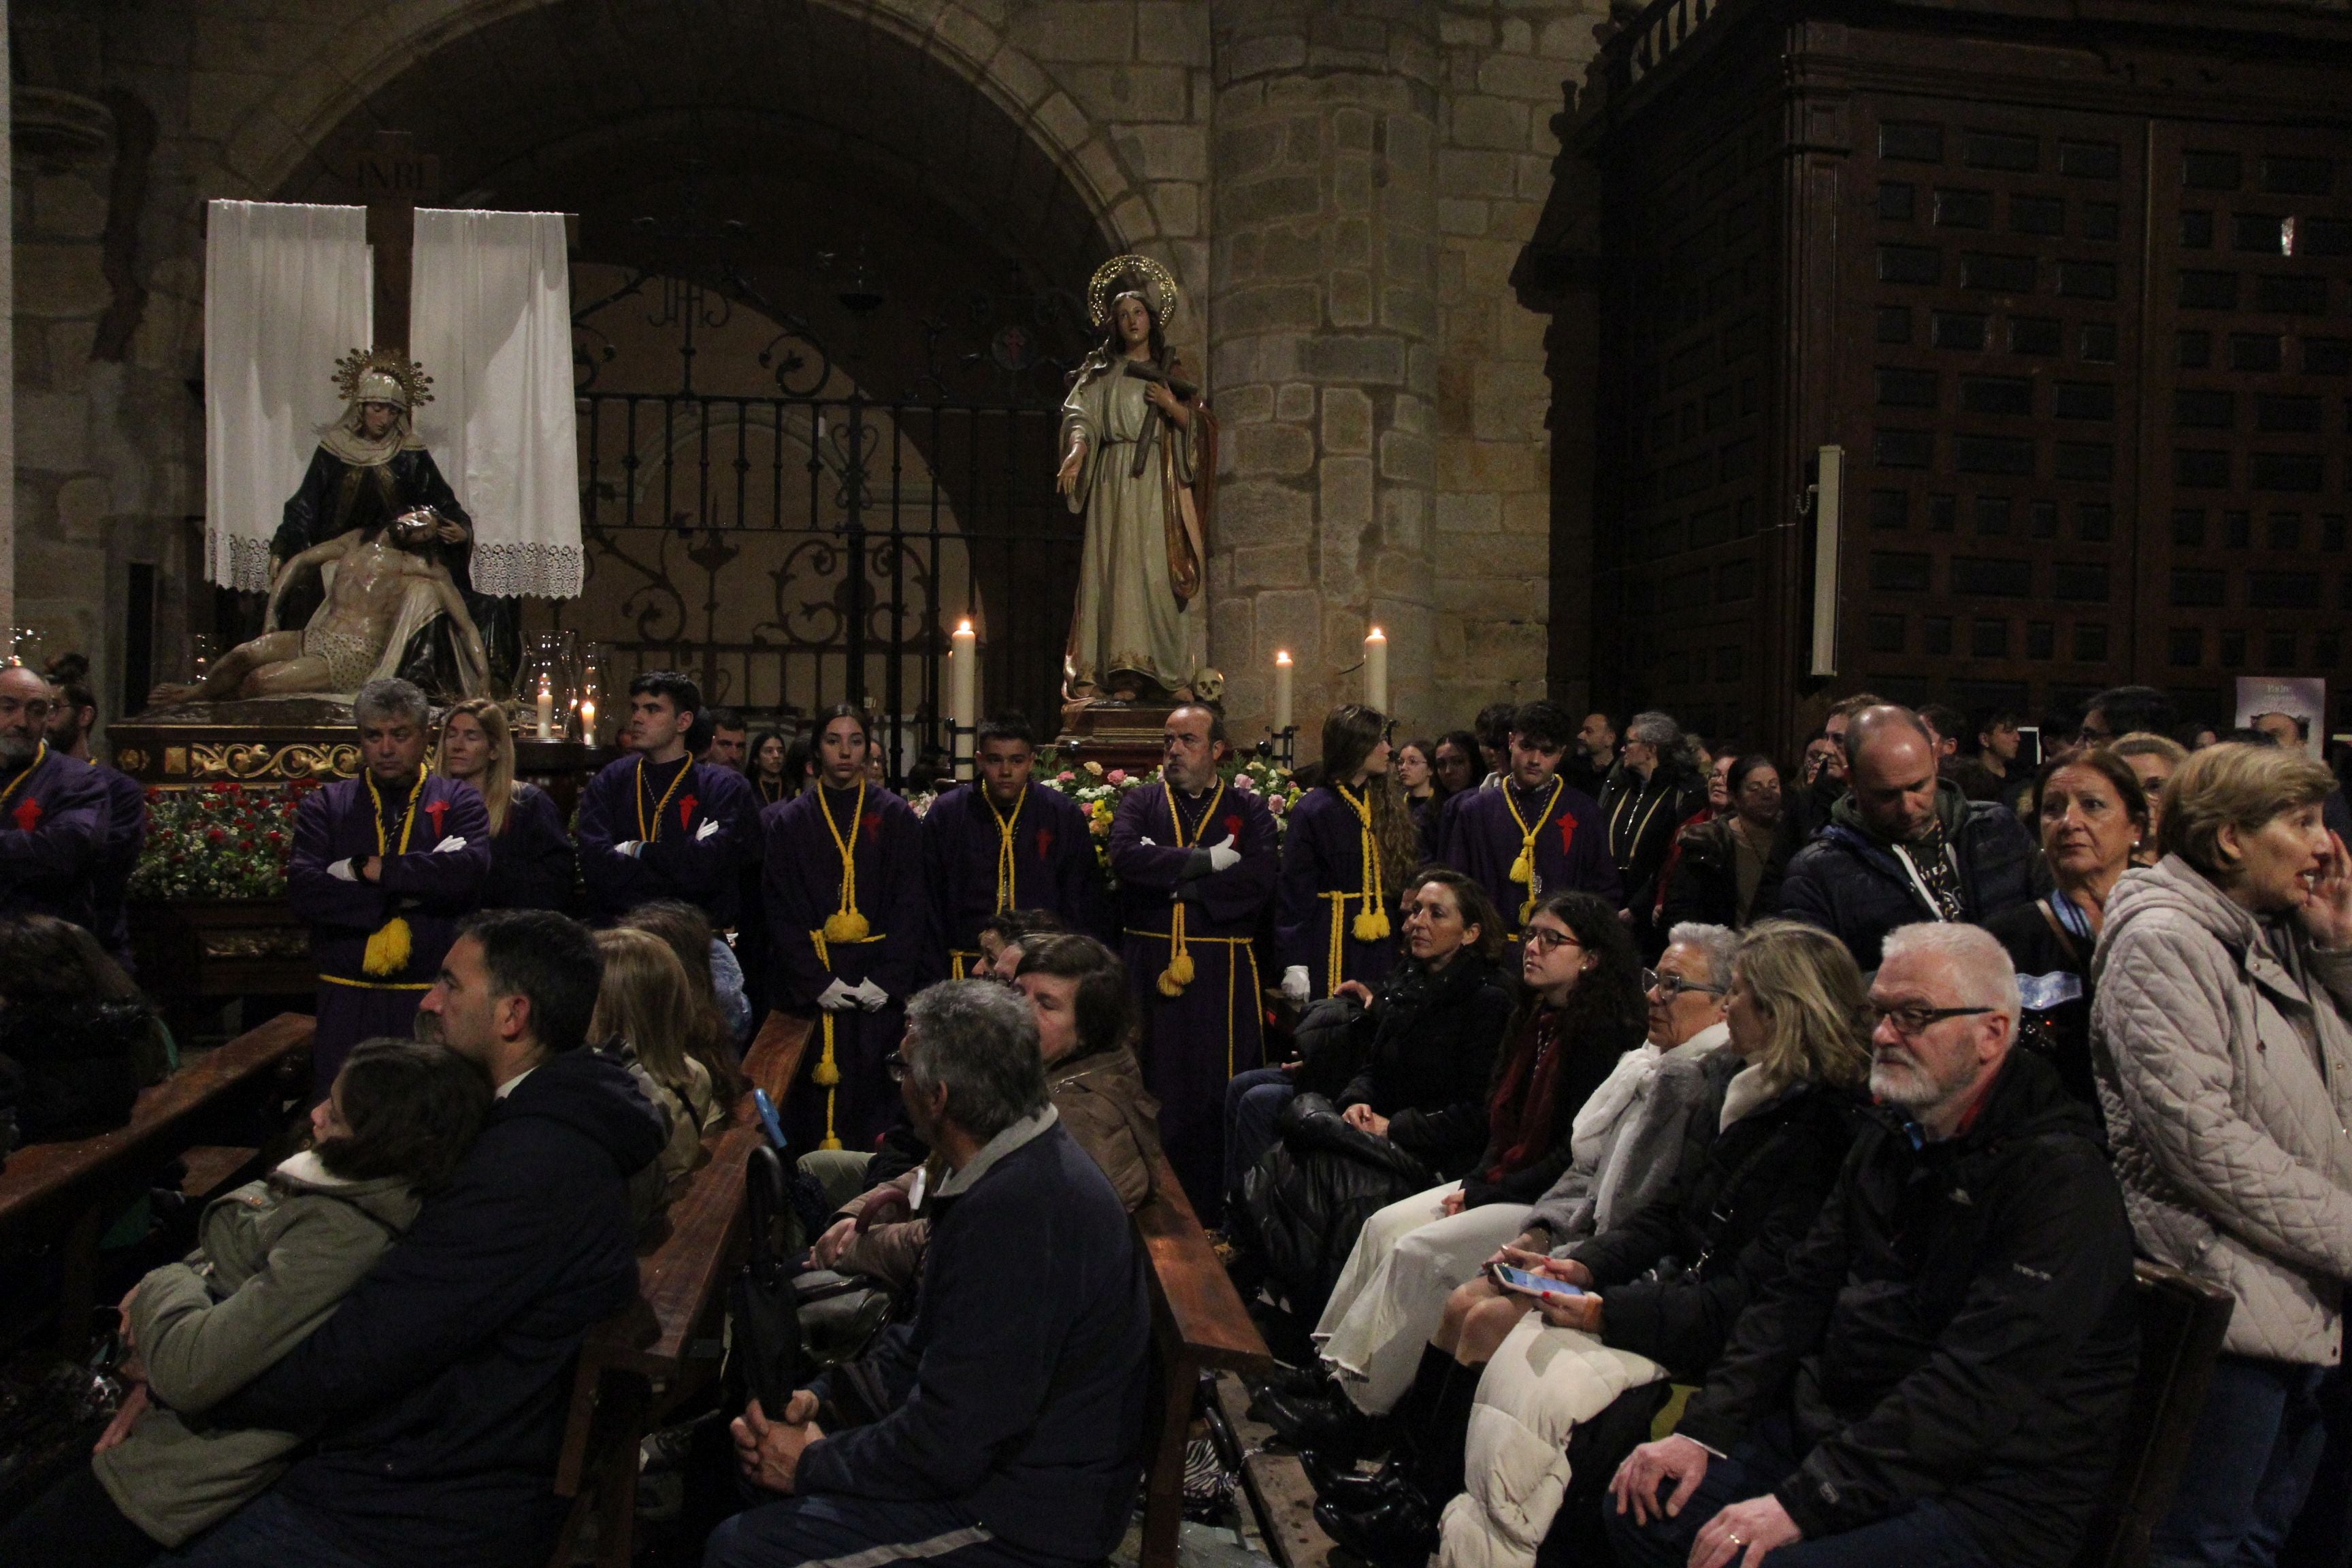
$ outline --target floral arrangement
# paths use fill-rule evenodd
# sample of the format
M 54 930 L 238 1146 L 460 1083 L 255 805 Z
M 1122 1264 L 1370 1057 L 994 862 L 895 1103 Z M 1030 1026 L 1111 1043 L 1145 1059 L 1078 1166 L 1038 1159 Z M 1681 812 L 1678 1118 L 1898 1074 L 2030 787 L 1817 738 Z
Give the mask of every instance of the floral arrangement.
M 1088 761 L 1071 768 L 1055 768 L 1050 752 L 1043 755 L 1034 782 L 1069 796 L 1085 809 L 1097 858 L 1108 872 L 1108 837 L 1119 801 L 1131 790 L 1158 784 L 1160 775 L 1158 768 L 1131 771 Z M 1290 811 L 1303 793 L 1288 771 L 1270 762 L 1252 757 L 1229 760 L 1221 770 L 1230 788 L 1259 797 L 1274 818 L 1278 835 L 1286 829 Z M 919 816 L 927 812 L 935 795 L 926 795 L 909 801 Z
M 129 885 L 133 898 L 165 900 L 263 900 L 283 896 L 298 805 L 319 784 L 304 779 L 283 785 L 249 785 L 234 782 L 196 785 L 181 791 L 148 790 L 149 830 L 145 847 Z

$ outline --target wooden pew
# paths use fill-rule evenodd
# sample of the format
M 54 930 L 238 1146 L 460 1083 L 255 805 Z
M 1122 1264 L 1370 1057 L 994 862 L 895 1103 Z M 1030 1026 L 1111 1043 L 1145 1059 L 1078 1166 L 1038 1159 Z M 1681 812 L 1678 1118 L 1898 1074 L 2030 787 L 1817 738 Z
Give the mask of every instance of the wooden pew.
M 1164 1154 L 1157 1154 L 1154 1166 L 1154 1196 L 1133 1215 L 1134 1228 L 1149 1257 L 1155 1355 L 1160 1376 L 1158 1421 L 1149 1461 L 1140 1568 L 1175 1568 L 1183 1505 L 1183 1471 L 1196 1384 L 1202 1369 L 1229 1370 L 1246 1376 L 1264 1375 L 1273 1360 L 1261 1334 L 1212 1247 Z
M 2140 1308 L 2141 1353 L 2122 1446 L 2115 1473 L 2074 1563 L 2074 1568 L 2140 1568 L 2148 1560 L 2151 1533 L 2168 1510 L 2234 1305 L 2229 1292 L 2186 1274 L 2143 1260 L 2136 1263 L 2134 1286 Z
M 11 1153 L 0 1172 L 0 1238 L 28 1241 L 62 1237 L 63 1271 L 58 1300 L 59 1350 L 78 1356 L 86 1345 L 95 1295 L 98 1244 L 107 1226 L 152 1185 L 163 1169 L 188 1149 L 217 1140 L 224 1126 L 286 1091 L 283 1076 L 306 1061 L 315 1026 L 310 1016 L 282 1014 L 220 1047 L 196 1056 L 164 1081 L 142 1091 L 127 1124 L 82 1141 L 30 1144 Z

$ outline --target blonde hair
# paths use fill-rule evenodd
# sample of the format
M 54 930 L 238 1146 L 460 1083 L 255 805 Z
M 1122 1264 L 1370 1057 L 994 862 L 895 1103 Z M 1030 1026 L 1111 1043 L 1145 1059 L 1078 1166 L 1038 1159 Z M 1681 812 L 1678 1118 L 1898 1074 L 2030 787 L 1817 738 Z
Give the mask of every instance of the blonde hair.
M 503 833 L 515 785 L 515 759 L 509 724 L 502 706 L 491 698 L 474 698 L 454 703 L 445 713 L 436 738 L 436 771 L 448 777 L 446 740 L 449 721 L 461 714 L 474 719 L 488 737 L 491 752 L 483 776 L 476 786 L 485 801 L 493 836 Z
M 2158 833 L 2158 848 L 2166 855 L 2176 856 L 2219 885 L 2234 880 L 2238 868 L 2225 858 L 2219 837 L 2224 826 L 2250 834 L 2286 812 L 2323 802 L 2336 784 L 2333 773 L 2323 764 L 2298 752 L 2240 742 L 2222 742 L 2190 754 L 2167 784 Z
M 1774 919 L 1757 923 L 1743 933 L 1732 964 L 1738 980 L 1745 984 L 1769 1024 L 1766 1048 L 1753 1060 L 1763 1068 L 1767 1078 L 1782 1084 L 1801 1080 L 1851 1087 L 1865 1079 L 1870 1061 L 1867 996 L 1856 962 L 1841 942 L 1820 928 L 1795 921 Z
M 666 941 L 646 931 L 616 926 L 593 934 L 604 964 L 597 1001 L 590 1026 L 591 1038 L 605 1039 L 617 1035 L 634 1050 L 639 1062 L 652 1077 L 684 1098 L 692 1079 L 687 1066 L 688 1036 L 696 1016 L 691 988 L 683 966 Z
M 2126 758 L 2147 756 L 2164 758 L 2176 769 L 2189 759 L 2190 752 L 2178 742 L 2168 737 L 2146 731 L 2135 731 L 2111 742 L 2105 749 L 2119 756 Z

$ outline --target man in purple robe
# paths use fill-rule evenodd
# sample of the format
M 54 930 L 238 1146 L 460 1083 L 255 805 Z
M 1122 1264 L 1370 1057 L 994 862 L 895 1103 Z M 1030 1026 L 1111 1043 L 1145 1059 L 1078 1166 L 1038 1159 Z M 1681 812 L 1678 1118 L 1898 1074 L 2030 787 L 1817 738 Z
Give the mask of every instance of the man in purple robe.
M 1118 806 L 1110 835 L 1111 868 L 1117 879 L 1129 977 L 1144 1017 L 1139 1048 L 1147 1086 L 1160 1103 L 1160 1126 L 1170 1162 L 1204 1223 L 1214 1224 L 1222 1209 L 1223 1090 L 1230 1077 L 1262 1065 L 1263 980 L 1252 942 L 1277 879 L 1277 842 L 1274 818 L 1255 795 L 1223 783 L 1218 764 L 1228 750 L 1222 717 L 1203 705 L 1178 707 L 1166 721 L 1161 780 L 1129 792 Z
M 1513 719 L 1507 777 L 1497 787 L 1459 794 L 1447 801 L 1442 816 L 1439 859 L 1483 884 L 1503 915 L 1509 939 L 1516 942 L 1528 911 L 1542 899 L 1561 891 L 1582 890 L 1622 905 L 1623 889 L 1596 801 L 1558 776 L 1562 755 L 1578 731 L 1574 720 L 1557 704 L 1539 700 L 1521 707 Z
M 976 738 L 977 783 L 955 786 L 939 795 L 922 819 L 928 881 L 936 933 L 945 948 L 943 963 L 936 961 L 932 977 L 969 978 L 981 953 L 979 926 L 992 915 L 1017 910 L 1050 910 L 1071 931 L 1093 934 L 1098 929 L 1101 879 L 1085 809 L 1066 795 L 1034 782 L 1034 737 L 1025 717 L 995 717 L 980 725 Z
M 88 661 L 82 655 L 70 654 L 51 661 L 47 673 L 52 690 L 53 705 L 45 735 L 52 752 L 91 764 L 106 790 L 109 803 L 109 826 L 89 881 L 93 933 L 127 973 L 134 970 L 127 921 L 127 888 L 146 843 L 148 815 L 145 786 L 115 768 L 92 761 L 89 742 L 98 719 L 95 695 L 87 685 Z
M 47 682 L 27 667 L 0 667 L 0 913 L 41 913 L 94 929 L 92 881 L 107 846 L 111 816 L 105 783 L 89 764 L 47 744 L 44 731 L 55 701 Z
M 289 903 L 293 914 L 309 922 L 320 981 L 312 1055 L 314 1102 L 326 1097 L 348 1051 L 362 1038 L 410 1035 L 419 1001 L 436 980 L 462 918 L 478 909 L 493 859 L 488 809 L 473 785 L 424 771 L 429 713 L 424 692 L 404 679 L 370 680 L 352 701 L 363 767 L 359 776 L 330 784 L 305 797 L 298 809 L 289 873 Z
M 900 1115 L 900 1100 L 887 1067 L 904 1027 L 904 1001 L 924 984 L 925 957 L 934 944 L 923 884 L 923 844 L 919 821 L 902 799 L 867 780 L 868 725 L 861 710 L 845 704 L 827 712 L 818 740 L 819 775 L 798 797 L 769 805 L 761 816 L 764 849 L 763 896 L 774 952 L 772 1037 L 782 1028 L 782 1059 L 790 1064 L 783 1115 L 793 1148 L 868 1152 Z
M 715 931 L 735 925 L 743 866 L 758 856 L 758 799 L 750 784 L 733 768 L 693 761 L 688 744 L 703 700 L 698 685 L 677 671 L 645 672 L 631 682 L 625 742 L 635 754 L 606 765 L 583 792 L 575 827 L 592 920 L 606 925 L 649 900 L 677 899 L 702 909 Z

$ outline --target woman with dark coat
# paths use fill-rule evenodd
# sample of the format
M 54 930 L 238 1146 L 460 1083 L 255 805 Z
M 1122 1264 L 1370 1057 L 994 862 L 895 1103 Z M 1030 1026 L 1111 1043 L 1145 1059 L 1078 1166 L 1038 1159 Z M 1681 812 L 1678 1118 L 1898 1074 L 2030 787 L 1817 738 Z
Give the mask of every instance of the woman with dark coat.
M 1799 843 L 1786 812 L 1780 773 L 1769 756 L 1752 752 L 1736 760 L 1727 778 L 1727 808 L 1707 821 L 1683 826 L 1667 870 L 1661 924 L 1665 931 L 1684 922 L 1716 924 L 1738 931 L 1777 912 L 1781 879 Z
M 129 977 L 85 928 L 45 915 L 24 913 L 0 918 L 0 1155 L 15 1143 L 80 1138 L 127 1123 L 140 1089 L 163 1079 L 176 1057 L 170 1036 Z

